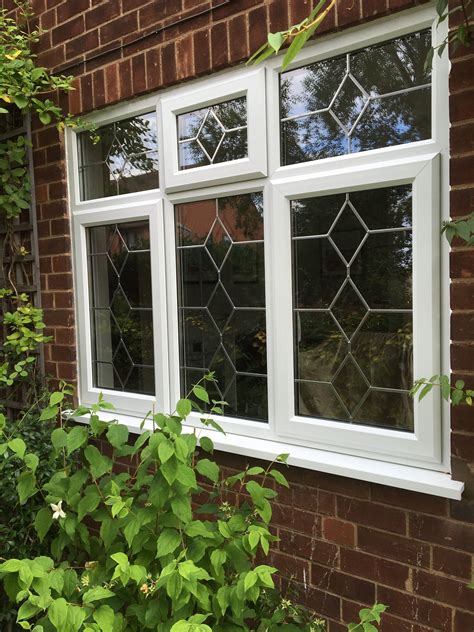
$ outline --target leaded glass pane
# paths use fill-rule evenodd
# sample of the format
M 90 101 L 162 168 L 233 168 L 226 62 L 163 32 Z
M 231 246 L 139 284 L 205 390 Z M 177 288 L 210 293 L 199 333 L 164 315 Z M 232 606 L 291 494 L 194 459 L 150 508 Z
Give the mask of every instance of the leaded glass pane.
M 156 114 L 153 112 L 116 122 L 99 128 L 98 133 L 100 140 L 94 144 L 88 132 L 82 132 L 79 136 L 79 153 L 80 163 L 79 168 L 81 200 L 87 200 L 136 192 L 159 187 Z
M 246 96 L 221 103 L 177 116 L 178 133 L 179 167 L 182 170 L 207 165 L 221 163 L 244 158 L 248 156 L 247 141 L 247 109 Z
M 413 406 L 409 392 L 412 382 L 412 191 L 411 186 L 397 186 L 368 191 L 360 191 L 293 201 L 291 206 L 292 228 L 296 411 L 299 415 L 413 431 Z
M 397 38 L 391 41 L 282 73 L 280 86 L 281 94 L 281 134 L 282 164 L 287 165 L 416 141 L 431 138 L 431 73 L 424 63 L 431 46 L 431 30 Z
M 93 227 L 88 229 L 88 250 L 90 277 L 91 324 L 93 336 L 93 365 L 94 387 L 145 394 L 155 394 L 154 377 L 153 329 L 149 227 L 146 220 Z
M 216 399 L 228 401 L 225 415 L 267 422 L 268 415 L 267 398 L 267 373 L 263 209 L 263 197 L 261 193 L 249 194 L 182 204 L 175 207 L 177 250 L 181 383 L 183 396 L 207 371 L 214 371 L 218 381 L 213 393 Z

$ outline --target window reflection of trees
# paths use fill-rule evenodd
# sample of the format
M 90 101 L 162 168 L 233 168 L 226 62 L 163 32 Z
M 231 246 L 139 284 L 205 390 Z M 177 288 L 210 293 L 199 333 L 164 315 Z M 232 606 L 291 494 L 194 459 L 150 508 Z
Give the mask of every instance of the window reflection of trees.
M 281 83 L 281 118 L 282 164 L 291 164 L 425 139 L 431 137 L 431 106 L 430 71 L 424 68 L 424 61 L 431 45 L 431 32 L 426 30 L 421 32 L 339 57 L 326 60 L 295 70 L 283 73 Z
M 156 119 L 155 113 L 150 113 L 119 121 L 98 129 L 100 139 L 97 145 L 93 143 L 88 133 L 80 133 L 80 158 L 81 194 L 82 200 L 134 192 L 158 187 L 158 153 Z
M 89 229 L 89 249 L 92 327 L 94 340 L 93 349 L 94 383 L 95 387 L 139 393 L 154 394 L 154 359 L 149 226 L 147 222 L 140 221 L 114 225 L 99 226 Z
M 176 220 L 179 304 L 180 348 L 182 375 L 182 389 L 184 394 L 208 370 L 215 370 L 218 383 L 215 388 L 215 396 L 228 402 L 226 415 L 267 421 L 265 290 L 263 239 L 263 198 L 261 193 L 179 204 L 175 210 Z
M 412 297 L 411 186 L 399 186 L 369 191 L 299 200 L 292 203 L 296 401 L 297 412 L 302 415 L 412 430 L 413 426 L 412 402 L 408 392 L 412 382 Z
M 212 164 L 216 164 L 244 158 L 248 156 L 247 141 L 247 101 L 245 96 L 178 116 L 178 128 L 179 162 L 180 169 L 187 169 Z

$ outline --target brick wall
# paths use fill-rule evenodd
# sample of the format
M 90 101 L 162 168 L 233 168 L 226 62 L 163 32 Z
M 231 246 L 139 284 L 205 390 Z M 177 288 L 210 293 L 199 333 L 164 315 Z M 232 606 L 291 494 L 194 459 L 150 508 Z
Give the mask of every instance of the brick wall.
M 466 481 L 467 489 L 462 503 L 294 468 L 289 471 L 292 487 L 276 505 L 274 523 L 281 540 L 273 559 L 287 577 L 293 576 L 300 592 L 300 599 L 330 620 L 330 632 L 346 630 L 342 622 L 353 619 L 360 604 L 371 604 L 377 599 L 391 606 L 383 627 L 384 632 L 474 631 L 473 593 L 465 587 L 471 577 L 474 548 L 474 417 L 472 409 L 460 406 L 453 411 L 453 468 L 456 478 Z M 263 42 L 268 30 L 279 30 L 307 16 L 311 0 L 33 0 L 41 27 L 49 30 L 38 47 L 40 63 L 75 76 L 75 91 L 62 103 L 74 113 L 83 113 L 243 61 Z M 67 191 L 62 140 L 53 128 L 35 128 L 34 153 L 44 317 L 56 341 L 46 349 L 46 368 L 49 373 L 72 381 L 76 375 L 74 317 Z M 451 78 L 451 214 L 460 216 L 474 209 L 474 51 L 462 50 L 454 57 Z M 456 246 L 451 255 L 452 363 L 454 374 L 474 384 L 474 250 Z M 337 11 L 323 24 L 322 31 L 340 28 L 412 5 L 411 0 L 338 0 Z M 230 469 L 240 467 L 244 458 L 221 455 L 221 462 Z

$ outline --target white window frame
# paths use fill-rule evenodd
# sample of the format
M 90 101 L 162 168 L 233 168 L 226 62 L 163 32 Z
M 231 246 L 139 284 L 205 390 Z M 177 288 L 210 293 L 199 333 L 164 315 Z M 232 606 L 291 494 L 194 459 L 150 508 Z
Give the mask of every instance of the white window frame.
M 103 124 L 157 109 L 160 169 L 160 189 L 82 202 L 79 198 L 76 133 L 67 132 L 68 168 L 74 238 L 76 301 L 79 343 L 80 395 L 81 403 L 93 403 L 100 390 L 92 387 L 91 340 L 88 298 L 85 229 L 89 226 L 143 217 L 150 220 L 155 341 L 156 398 L 104 390 L 104 397 L 116 405 L 118 413 L 112 415 L 138 433 L 142 415 L 152 408 L 169 412 L 180 395 L 178 325 L 174 204 L 263 190 L 265 214 L 264 221 L 268 366 L 269 420 L 267 424 L 228 417 L 215 417 L 227 433 L 225 437 L 203 427 L 197 414 L 187 419 L 190 432 L 195 427 L 212 437 L 218 449 L 270 460 L 281 452 L 290 452 L 290 464 L 458 499 L 464 486 L 450 478 L 449 407 L 435 392 L 419 404 L 415 401 L 415 429 L 414 433 L 294 416 L 292 297 L 289 211 L 290 199 L 413 182 L 414 286 L 414 311 L 423 319 L 430 310 L 429 326 L 419 321 L 414 323 L 415 351 L 414 378 L 449 372 L 449 291 L 448 246 L 439 234 L 440 220 L 449 217 L 448 162 L 449 151 L 448 86 L 449 63 L 445 54 L 440 60 L 435 54 L 432 82 L 432 138 L 419 142 L 280 167 L 279 73 L 282 59 L 272 59 L 256 70 L 233 69 L 90 115 L 94 122 Z M 240 95 L 247 90 L 249 159 L 179 171 L 176 115 Z M 304 49 L 290 69 L 433 26 L 436 16 L 433 5 L 425 5 L 326 37 Z M 433 29 L 434 45 L 443 39 L 442 29 Z M 424 354 L 415 352 L 421 345 Z
M 265 67 L 256 69 L 234 72 L 225 79 L 221 77 L 208 79 L 205 86 L 199 89 L 186 87 L 174 89 L 173 96 L 165 97 L 162 101 L 162 126 L 166 159 L 164 163 L 166 191 L 170 192 L 187 188 L 194 188 L 235 181 L 261 177 L 267 175 L 265 100 Z M 247 135 L 248 157 L 227 162 L 181 170 L 179 166 L 177 131 L 177 119 L 179 115 L 190 112 L 215 104 L 237 98 L 246 96 L 247 110 Z

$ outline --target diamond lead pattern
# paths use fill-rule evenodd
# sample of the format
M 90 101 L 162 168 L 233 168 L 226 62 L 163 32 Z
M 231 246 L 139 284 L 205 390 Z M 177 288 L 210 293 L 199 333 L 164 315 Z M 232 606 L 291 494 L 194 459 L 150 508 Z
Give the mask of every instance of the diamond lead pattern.
M 227 401 L 226 415 L 263 421 L 267 420 L 265 289 L 263 243 L 263 198 L 261 193 L 181 204 L 176 207 L 177 250 L 178 268 L 180 272 L 179 287 L 180 352 L 183 381 L 182 392 L 186 393 L 197 380 L 209 371 L 214 371 L 218 381 L 217 388 L 219 398 Z M 202 265 L 202 261 L 207 261 L 211 267 Z
M 395 420 L 400 420 L 401 430 L 411 429 L 413 424 L 412 403 L 406 386 L 411 376 L 411 309 L 373 309 L 370 305 L 397 304 L 397 295 L 406 296 L 411 289 L 411 275 L 406 274 L 412 258 L 406 247 L 411 231 L 411 218 L 406 209 L 411 200 L 411 190 L 401 186 L 377 191 L 371 200 L 367 191 L 294 202 L 292 208 L 296 219 L 293 223 L 293 247 L 296 401 L 297 414 L 392 427 Z M 334 217 L 329 231 L 314 217 Z M 378 247 L 364 247 L 375 237 L 381 237 Z M 383 409 L 388 401 L 400 408 L 396 412 Z M 305 229 L 299 233 L 298 226 L 321 230 L 312 235 Z M 321 300 L 322 295 L 335 296 L 328 304 Z M 333 264 L 334 256 L 341 262 L 339 268 Z M 385 212 L 386 218 L 382 223 L 380 218 Z M 373 277 L 367 278 L 367 269 Z
M 91 273 L 91 298 L 92 324 L 94 336 L 93 361 L 95 378 L 94 387 L 150 394 L 154 393 L 153 334 L 151 300 L 151 277 L 148 223 L 140 221 L 127 223 L 94 227 L 89 229 L 89 261 Z

